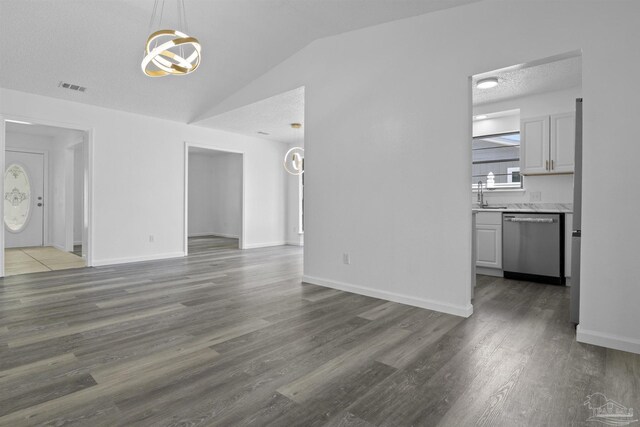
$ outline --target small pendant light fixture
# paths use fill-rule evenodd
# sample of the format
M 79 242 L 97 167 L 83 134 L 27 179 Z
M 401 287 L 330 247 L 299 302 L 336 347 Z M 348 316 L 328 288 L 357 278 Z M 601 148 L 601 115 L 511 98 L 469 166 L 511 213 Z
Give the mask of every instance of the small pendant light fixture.
M 201 46 L 197 39 L 188 35 L 184 0 L 176 0 L 177 4 L 179 23 L 183 31 L 168 29 L 162 29 L 151 33 L 146 42 L 144 59 L 142 60 L 141 67 L 145 75 L 152 77 L 160 77 L 170 75 L 188 75 L 197 69 L 201 61 Z M 165 0 L 161 2 L 157 26 L 155 25 L 160 0 L 155 0 L 150 24 L 149 33 L 155 27 L 160 27 L 162 22 Z
M 293 147 L 286 152 L 284 159 L 284 167 L 287 172 L 292 175 L 300 175 L 304 173 L 304 149 L 300 147 Z

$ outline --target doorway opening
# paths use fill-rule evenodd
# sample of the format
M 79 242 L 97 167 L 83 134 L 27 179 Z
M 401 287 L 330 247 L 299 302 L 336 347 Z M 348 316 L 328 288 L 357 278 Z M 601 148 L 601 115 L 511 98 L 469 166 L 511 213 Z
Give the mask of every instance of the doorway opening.
M 243 249 L 244 237 L 244 176 L 243 153 L 228 151 L 186 143 L 185 148 L 185 255 L 217 249 Z
M 574 188 L 581 180 L 578 161 L 575 155 L 578 145 L 576 138 L 576 124 L 579 120 L 575 100 L 582 97 L 582 59 L 580 51 L 573 51 L 505 68 L 489 71 L 469 77 L 471 99 L 469 148 L 470 152 L 470 192 L 473 216 L 472 239 L 472 280 L 471 299 L 474 295 L 476 282 L 485 289 L 493 283 L 503 283 L 499 277 L 548 284 L 560 284 L 571 283 L 571 231 L 574 220 Z
M 2 178 L 4 194 L 2 213 L 4 224 L 2 262 L 3 276 L 85 267 L 89 265 L 87 179 L 88 175 L 87 148 L 90 139 L 88 131 L 34 123 L 29 121 L 5 119 L 2 135 L 4 162 Z

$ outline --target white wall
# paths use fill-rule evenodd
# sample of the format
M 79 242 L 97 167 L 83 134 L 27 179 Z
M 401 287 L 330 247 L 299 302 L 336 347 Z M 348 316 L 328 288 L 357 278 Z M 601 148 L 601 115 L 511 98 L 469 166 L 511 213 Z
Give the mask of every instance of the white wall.
M 473 136 L 502 133 L 520 130 L 520 118 L 524 119 L 548 115 L 575 111 L 575 99 L 583 96 L 581 87 L 574 87 L 563 90 L 550 92 L 508 100 L 500 102 L 483 104 L 473 108 L 473 116 L 477 115 L 510 110 L 519 109 L 520 115 L 473 121 Z M 573 203 L 573 175 L 554 175 L 552 176 L 524 176 L 524 191 L 484 191 L 485 197 L 490 204 L 511 203 Z M 476 194 L 472 193 L 472 201 L 476 202 Z M 539 199 L 532 197 L 532 193 L 539 196 Z
M 184 251 L 184 141 L 214 147 L 244 152 L 247 173 L 245 179 L 245 229 L 246 246 L 252 247 L 284 244 L 285 193 L 283 188 L 282 149 L 281 143 L 159 119 L 4 89 L 0 89 L 0 114 L 53 124 L 68 124 L 93 130 L 94 139 L 93 180 L 93 260 L 95 265 L 182 256 Z M 154 236 L 153 242 L 148 238 Z
M 188 190 L 189 194 L 188 225 L 188 236 L 208 235 L 213 233 L 213 212 L 214 210 L 212 185 L 213 179 L 212 157 L 200 154 L 189 153 L 189 177 Z
M 368 28 L 316 41 L 218 105 L 218 113 L 305 85 L 306 206 L 305 271 L 308 280 L 464 314 L 469 312 L 471 265 L 471 213 L 469 207 L 471 104 L 469 76 L 582 49 L 584 110 L 584 148 L 581 324 L 578 331 L 578 339 L 640 352 L 640 312 L 637 308 L 640 292 L 636 271 L 640 202 L 620 181 L 634 181 L 640 152 L 636 126 L 640 105 L 632 95 L 639 92 L 637 41 L 640 37 L 640 1 L 504 1 L 490 0 Z M 352 253 L 352 265 L 341 264 L 343 251 Z M 616 221 L 611 222 L 611 210 L 616 209 Z
M 235 238 L 239 238 L 241 231 L 242 205 L 242 156 L 238 154 L 224 154 L 217 152 L 218 154 L 189 153 L 189 220 L 188 224 L 190 236 L 215 235 Z
M 74 164 L 74 176 L 73 191 L 74 195 L 73 208 L 73 240 L 74 244 L 82 244 L 83 221 L 84 203 L 84 144 L 77 144 L 74 148 L 73 152 Z

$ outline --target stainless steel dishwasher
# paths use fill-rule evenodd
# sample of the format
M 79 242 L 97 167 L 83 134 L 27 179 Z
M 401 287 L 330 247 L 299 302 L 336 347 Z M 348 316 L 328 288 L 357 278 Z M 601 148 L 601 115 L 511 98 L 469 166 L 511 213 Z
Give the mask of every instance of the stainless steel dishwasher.
M 526 213 L 512 213 L 504 212 L 503 217 L 503 265 L 504 277 L 514 279 L 561 285 L 565 285 L 564 268 L 564 214 Z

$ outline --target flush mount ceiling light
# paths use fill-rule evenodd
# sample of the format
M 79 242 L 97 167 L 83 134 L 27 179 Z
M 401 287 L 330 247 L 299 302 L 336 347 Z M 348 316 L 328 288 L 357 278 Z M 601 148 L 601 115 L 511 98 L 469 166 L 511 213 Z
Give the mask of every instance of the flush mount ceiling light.
M 482 89 L 486 89 L 496 87 L 498 84 L 498 78 L 494 77 L 489 77 L 491 78 L 480 79 L 482 80 L 477 81 L 476 86 L 477 88 Z
M 488 116 L 486 115 L 478 115 L 473 118 L 476 120 L 483 120 L 488 118 Z
M 6 123 L 7 122 L 18 124 L 28 125 L 32 125 L 32 123 L 24 121 L 8 119 L 5 119 Z
M 160 77 L 170 75 L 188 75 L 197 69 L 201 61 L 201 45 L 197 39 L 188 35 L 184 0 L 176 0 L 180 25 L 186 32 L 170 29 L 162 29 L 151 33 L 146 42 L 144 59 L 141 64 L 142 71 L 149 77 Z M 154 27 L 161 27 L 165 1 L 162 0 L 159 13 L 158 24 L 155 25 L 156 17 L 160 0 L 155 0 L 149 31 Z
M 292 175 L 301 175 L 304 171 L 304 149 L 300 147 L 293 147 L 286 152 L 284 159 L 284 167 L 287 172 Z

